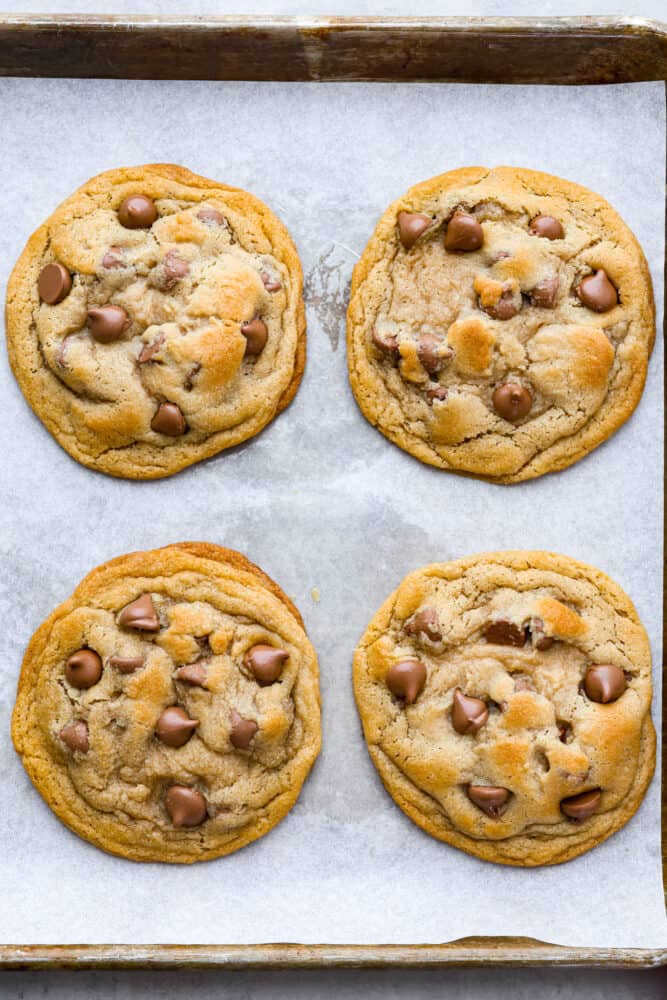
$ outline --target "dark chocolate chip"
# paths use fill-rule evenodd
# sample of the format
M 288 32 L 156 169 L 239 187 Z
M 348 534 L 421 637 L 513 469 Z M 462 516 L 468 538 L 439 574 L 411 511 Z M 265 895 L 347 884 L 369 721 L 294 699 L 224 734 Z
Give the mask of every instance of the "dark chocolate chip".
M 174 250 L 170 250 L 166 255 L 163 262 L 164 274 L 164 287 L 169 290 L 173 288 L 178 282 L 188 275 L 190 268 L 189 263 L 185 260 Z
M 570 819 L 577 821 L 582 821 L 594 814 L 601 800 L 601 790 L 598 788 L 581 793 L 561 800 L 560 805 L 561 812 Z
M 264 348 L 266 344 L 268 336 L 268 329 L 266 324 L 259 316 L 254 318 L 241 324 L 241 332 L 246 340 L 245 356 L 256 356 L 260 354 Z
M 471 785 L 470 784 L 467 789 L 468 796 L 471 801 L 490 817 L 495 818 L 500 816 L 509 798 L 510 794 L 509 790 L 503 787 L 495 786 Z
M 243 661 L 245 666 L 253 675 L 259 686 L 267 686 L 273 684 L 280 678 L 285 663 L 289 656 L 288 651 L 266 644 L 257 644 L 249 649 L 246 653 Z
M 532 219 L 529 225 L 529 232 L 533 235 L 551 240 L 559 240 L 564 238 L 564 230 L 562 225 L 559 220 L 551 216 L 545 215 L 539 215 Z
M 62 728 L 59 733 L 60 740 L 71 750 L 86 754 L 89 749 L 88 727 L 85 721 L 79 720 L 71 723 Z
M 616 701 L 625 692 L 627 685 L 626 678 L 623 670 L 614 664 L 600 664 L 591 666 L 587 669 L 584 679 L 584 687 L 587 695 L 592 701 L 604 704 Z
M 66 662 L 65 671 L 66 678 L 70 685 L 81 690 L 88 689 L 97 683 L 102 675 L 102 660 L 96 652 L 87 648 L 83 648 L 69 656 Z
M 493 406 L 497 414 L 502 418 L 510 422 L 518 421 L 528 414 L 532 406 L 532 394 L 528 388 L 517 383 L 508 382 L 500 385 L 494 390 L 492 398 Z
M 131 657 L 111 656 L 109 659 L 109 665 L 123 674 L 130 674 L 145 665 L 145 658 L 142 656 Z
M 451 717 L 453 726 L 456 732 L 463 735 L 475 732 L 481 728 L 486 722 L 489 714 L 487 705 L 483 700 L 473 697 L 464 695 L 460 688 L 456 688 L 453 698 Z
M 206 800 L 196 789 L 180 785 L 172 785 L 167 789 L 164 800 L 166 809 L 175 827 L 193 827 L 202 824 L 207 816 Z
M 423 367 L 430 375 L 434 375 L 440 372 L 454 352 L 445 345 L 442 339 L 434 335 L 427 333 L 422 333 L 417 340 L 417 355 L 420 362 Z
M 187 425 L 182 412 L 176 403 L 165 402 L 160 404 L 150 424 L 152 430 L 170 437 L 176 437 L 181 436 L 187 432 Z
M 121 247 L 115 246 L 111 246 L 105 253 L 102 259 L 102 267 L 108 270 L 122 268 L 125 266 L 125 262 L 123 258 L 123 251 Z
M 89 309 L 88 313 L 90 332 L 94 339 L 100 343 L 107 344 L 118 340 L 130 325 L 130 319 L 125 309 L 112 305 Z
M 409 213 L 401 210 L 397 217 L 397 223 L 400 241 L 405 249 L 409 250 L 432 223 L 431 217 L 427 215 L 419 213 Z
M 145 593 L 119 611 L 118 624 L 125 627 L 154 632 L 160 630 L 160 624 L 150 593 Z
M 382 353 L 394 359 L 398 357 L 399 351 L 398 341 L 396 336 L 388 334 L 381 334 L 374 326 L 371 336 L 372 341 L 376 348 Z
M 584 305 L 595 312 L 602 313 L 609 311 L 617 305 L 618 301 L 617 290 L 611 282 L 603 269 L 599 269 L 593 274 L 583 279 L 576 289 L 576 294 Z
M 258 730 L 258 726 L 255 721 L 242 718 L 236 710 L 232 710 L 230 717 L 231 724 L 230 741 L 235 748 L 240 749 L 247 749 L 253 737 Z
M 485 628 L 484 636 L 487 642 L 498 645 L 506 645 L 518 647 L 523 647 L 525 643 L 525 632 L 523 628 L 518 626 L 510 621 L 501 619 L 491 623 Z
M 417 660 L 412 659 L 398 662 L 390 667 L 386 678 L 387 686 L 393 695 L 404 700 L 407 705 L 413 704 L 424 688 L 426 681 L 427 673 L 424 664 Z
M 457 251 L 470 252 L 479 249 L 483 242 L 483 230 L 479 222 L 471 215 L 461 211 L 456 211 L 447 225 L 444 244 L 447 251 Z
M 205 666 L 200 662 L 184 665 L 178 668 L 175 674 L 176 679 L 192 686 L 196 686 L 205 687 L 207 676 L 207 672 Z
M 154 202 L 150 197 L 143 195 L 133 195 L 124 199 L 118 209 L 118 217 L 120 222 L 125 228 L 134 229 L 149 228 L 157 218 L 157 210 Z
M 534 287 L 529 294 L 531 305 L 542 308 L 553 308 L 555 303 L 560 283 L 560 279 L 557 275 L 544 280 Z
M 72 285 L 72 280 L 69 272 L 61 263 L 52 263 L 46 265 L 41 271 L 38 278 L 38 292 L 41 299 L 49 305 L 59 304 L 70 292 Z
M 212 225 L 224 225 L 226 221 L 224 215 L 216 209 L 211 207 L 204 207 L 197 212 L 197 218 L 204 223 Z
M 426 606 L 415 613 L 404 626 L 404 632 L 409 635 L 415 635 L 422 634 L 432 641 L 436 642 L 442 639 L 438 614 L 435 608 Z
M 176 706 L 170 706 L 161 713 L 156 726 L 156 736 L 166 745 L 173 748 L 181 748 L 192 736 L 200 721 L 190 718 L 183 708 Z

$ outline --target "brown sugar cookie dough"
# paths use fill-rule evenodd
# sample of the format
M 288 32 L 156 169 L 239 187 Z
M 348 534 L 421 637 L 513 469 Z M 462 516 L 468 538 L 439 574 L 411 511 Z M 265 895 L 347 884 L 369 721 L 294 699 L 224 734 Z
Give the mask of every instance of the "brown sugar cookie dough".
M 369 752 L 388 792 L 408 816 L 429 834 L 482 859 L 510 865 L 533 866 L 560 863 L 589 850 L 623 826 L 638 809 L 654 771 L 655 734 L 651 718 L 651 666 L 649 641 L 630 600 L 619 586 L 597 569 L 563 556 L 542 552 L 519 551 L 491 553 L 424 567 L 408 575 L 375 615 L 354 654 L 354 689 Z
M 353 391 L 364 416 L 395 444 L 430 465 L 503 483 L 518 482 L 571 465 L 606 439 L 630 416 L 640 400 L 655 334 L 653 294 L 647 263 L 633 234 L 605 199 L 572 182 L 522 168 L 470 168 L 452 171 L 415 186 L 386 210 L 353 273 L 347 328 L 349 374 Z
M 163 477 L 252 437 L 288 405 L 298 388 L 305 362 L 305 318 L 300 261 L 287 230 L 267 206 L 245 191 L 228 187 L 172 165 L 151 165 L 107 171 L 89 181 L 59 206 L 29 240 L 10 277 L 6 309 L 7 342 L 11 365 L 27 401 L 58 442 L 76 459 L 91 468 L 117 476 L 141 479 Z
M 185 543 L 119 557 L 93 570 L 36 631 L 24 656 L 12 726 L 14 744 L 35 787 L 57 815 L 71 830 L 104 850 L 133 860 L 189 863 L 228 854 L 267 833 L 291 808 L 320 749 L 320 707 L 317 658 L 296 608 L 276 584 L 238 552 L 203 543 Z

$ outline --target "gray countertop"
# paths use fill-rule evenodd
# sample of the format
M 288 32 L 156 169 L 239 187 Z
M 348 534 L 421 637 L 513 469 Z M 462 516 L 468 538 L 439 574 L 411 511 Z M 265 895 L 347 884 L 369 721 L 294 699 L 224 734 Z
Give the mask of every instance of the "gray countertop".
M 667 971 L 536 970 L 454 969 L 445 971 L 403 971 L 399 970 L 265 973 L 249 972 L 41 972 L 0 974 L 0 997 L 43 998 L 75 1000 L 92 997 L 102 1000 L 149 995 L 163 997 L 233 998 L 237 1000 L 302 1000 L 313 997 L 335 997 L 339 1000 L 360 996 L 367 998 L 435 998 L 444 994 L 480 1000 L 556 1000 L 577 995 L 588 1000 L 649 1000 L 667 997 Z M 532 15 L 538 13 L 533 0 L 418 0 L 409 4 L 404 0 L 268 0 L 254 0 L 250 5 L 240 0 L 41 0 L 14 0 L 2 6 L 16 12 L 52 13 L 62 9 L 70 13 L 206 14 L 225 13 L 297 14 L 484 15 Z M 539 15 L 622 14 L 667 19 L 667 0 L 544 0 L 539 6 Z

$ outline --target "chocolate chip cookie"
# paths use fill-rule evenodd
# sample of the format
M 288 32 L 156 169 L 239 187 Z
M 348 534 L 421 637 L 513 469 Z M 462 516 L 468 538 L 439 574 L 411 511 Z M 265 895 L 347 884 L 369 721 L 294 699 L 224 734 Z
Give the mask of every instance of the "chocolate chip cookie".
M 655 768 L 655 734 L 651 718 L 651 664 L 648 637 L 627 594 L 601 571 L 569 558 L 545 552 L 494 552 L 425 567 L 408 575 L 373 618 L 354 655 L 355 695 L 371 757 L 389 793 L 408 816 L 431 835 L 482 859 L 510 865 L 535 866 L 564 862 L 592 848 L 624 825 L 639 807 Z
M 9 280 L 6 311 L 7 341 L 11 364 L 26 399 L 59 443 L 83 465 L 117 476 L 140 479 L 163 477 L 252 437 L 288 405 L 298 388 L 305 362 L 305 322 L 300 261 L 288 232 L 267 206 L 248 193 L 206 179 L 175 165 L 151 165 L 107 171 L 90 181 L 68 198 L 30 239 Z
M 228 854 L 267 833 L 291 808 L 320 749 L 320 711 L 317 658 L 296 608 L 275 583 L 237 552 L 202 543 L 186 543 L 122 556 L 94 569 L 38 629 L 27 648 L 20 677 L 12 730 L 14 744 L 33 783 L 57 816 L 76 833 L 106 851 L 134 860 L 190 863 Z
M 449 172 L 415 186 L 386 210 L 354 271 L 348 315 L 348 364 L 352 388 L 364 416 L 393 442 L 425 463 L 501 483 L 518 482 L 569 466 L 609 437 L 631 414 L 640 400 L 655 334 L 653 292 L 646 259 L 632 233 L 605 199 L 572 182 L 521 168 L 472 168 Z

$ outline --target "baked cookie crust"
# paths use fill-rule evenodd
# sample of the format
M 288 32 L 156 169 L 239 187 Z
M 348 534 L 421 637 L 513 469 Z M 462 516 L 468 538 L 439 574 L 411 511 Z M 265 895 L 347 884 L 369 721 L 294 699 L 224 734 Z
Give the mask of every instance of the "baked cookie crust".
M 432 836 L 487 861 L 525 867 L 562 863 L 591 849 L 623 826 L 640 806 L 655 767 L 655 733 L 651 718 L 651 666 L 649 641 L 631 601 L 616 583 L 597 569 L 567 557 L 546 552 L 512 551 L 490 553 L 427 566 L 408 575 L 375 615 L 355 651 L 353 669 L 355 697 L 370 755 L 389 794 L 410 818 Z
M 86 183 L 62 203 L 29 240 L 9 279 L 6 307 L 7 344 L 11 366 L 28 403 L 63 448 L 83 465 L 116 476 L 146 480 L 166 476 L 253 437 L 289 404 L 297 390 L 305 364 L 306 339 L 301 266 L 290 234 L 266 205 L 247 192 L 209 180 L 176 165 L 156 164 L 106 171 Z
M 386 210 L 354 270 L 347 322 L 348 367 L 351 385 L 362 414 L 390 440 L 426 464 L 500 483 L 518 482 L 570 466 L 608 438 L 632 414 L 641 396 L 655 333 L 655 311 L 649 269 L 638 242 L 620 217 L 602 197 L 577 184 L 544 173 L 512 167 L 469 167 L 446 173 L 414 186 Z
M 156 550 L 126 554 L 94 569 L 36 631 L 24 656 L 12 723 L 12 738 L 31 780 L 52 810 L 75 833 L 106 851 L 135 861 L 196 862 L 229 854 L 269 832 L 290 810 L 321 747 L 318 662 L 296 607 L 274 582 L 238 552 L 205 543 L 180 543 Z

